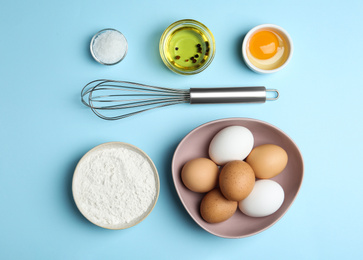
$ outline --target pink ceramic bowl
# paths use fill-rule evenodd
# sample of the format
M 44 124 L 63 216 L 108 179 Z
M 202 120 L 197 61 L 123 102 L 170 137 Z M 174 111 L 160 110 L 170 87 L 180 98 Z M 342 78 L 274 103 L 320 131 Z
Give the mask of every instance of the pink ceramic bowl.
M 204 124 L 191 131 L 180 143 L 175 151 L 172 163 L 172 174 L 176 190 L 184 206 L 187 211 L 197 224 L 210 233 L 225 238 L 240 238 L 250 236 L 258 233 L 270 227 L 278 221 L 286 212 L 292 204 L 299 190 L 302 183 L 304 167 L 302 156 L 298 148 L 291 138 L 279 129 L 268 123 L 254 119 L 244 118 L 229 118 L 214 121 Z M 272 179 L 280 184 L 284 190 L 285 194 L 285 199 L 280 209 L 270 216 L 259 218 L 248 217 L 237 209 L 236 213 L 229 219 L 223 222 L 215 224 L 210 224 L 203 220 L 200 214 L 199 207 L 204 194 L 192 192 L 185 187 L 181 179 L 181 169 L 186 162 L 192 159 L 200 157 L 204 157 L 208 158 L 208 150 L 209 144 L 215 134 L 226 127 L 235 125 L 247 127 L 253 133 L 255 141 L 254 146 L 258 146 L 264 144 L 275 144 L 281 146 L 287 153 L 289 158 L 288 163 L 284 171 Z

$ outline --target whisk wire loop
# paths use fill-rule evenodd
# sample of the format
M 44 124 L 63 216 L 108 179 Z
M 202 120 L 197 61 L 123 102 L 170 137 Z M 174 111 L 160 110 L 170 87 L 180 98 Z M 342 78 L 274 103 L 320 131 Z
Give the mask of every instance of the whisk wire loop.
M 117 120 L 157 108 L 183 103 L 189 103 L 190 99 L 189 90 L 177 89 L 153 86 L 131 82 L 101 79 L 103 80 L 96 80 L 89 83 L 82 89 L 81 96 L 82 103 L 87 106 L 99 117 L 106 120 Z M 105 111 L 119 110 L 125 110 L 125 114 L 120 115 L 109 114 Z

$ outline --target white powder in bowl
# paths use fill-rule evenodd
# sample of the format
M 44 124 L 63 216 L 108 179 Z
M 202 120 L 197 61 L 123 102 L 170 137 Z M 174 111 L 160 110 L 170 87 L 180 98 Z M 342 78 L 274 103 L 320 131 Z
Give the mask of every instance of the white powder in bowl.
M 116 229 L 120 229 L 127 228 L 136 224 L 145 218 L 152 210 L 157 200 L 159 188 L 159 181 L 157 172 L 155 167 L 147 155 L 137 148 L 128 144 L 117 142 L 106 143 L 96 147 L 87 153 L 80 161 L 77 166 L 74 174 L 72 187 L 73 191 L 73 195 L 77 206 L 81 212 L 88 220 L 97 225 L 105 228 Z
M 127 41 L 123 34 L 117 30 L 111 29 L 105 29 L 96 34 L 91 41 L 91 52 L 94 58 L 99 62 L 103 64 L 110 65 L 115 64 L 122 60 L 126 54 L 128 46 Z

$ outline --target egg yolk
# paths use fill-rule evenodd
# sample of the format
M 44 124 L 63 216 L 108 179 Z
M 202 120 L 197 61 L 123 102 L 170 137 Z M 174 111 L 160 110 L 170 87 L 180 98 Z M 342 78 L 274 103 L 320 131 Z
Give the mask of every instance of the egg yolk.
M 279 45 L 278 38 L 273 32 L 269 31 L 259 31 L 252 36 L 249 43 L 249 48 L 250 52 L 254 57 L 258 59 L 265 60 L 273 57 L 276 53 Z

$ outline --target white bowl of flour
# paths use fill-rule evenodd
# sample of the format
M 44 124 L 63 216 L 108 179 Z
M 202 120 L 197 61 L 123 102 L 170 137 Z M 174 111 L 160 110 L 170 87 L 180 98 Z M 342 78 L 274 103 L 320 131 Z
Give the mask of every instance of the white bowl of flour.
M 83 156 L 77 165 L 73 176 L 72 189 L 74 199 L 77 206 L 80 211 L 89 221 L 98 226 L 109 229 L 123 229 L 131 227 L 139 223 L 147 217 L 154 207 L 158 198 L 160 186 L 158 173 L 156 168 L 151 159 L 140 149 L 130 144 L 119 142 L 111 142 L 99 145 L 92 149 Z

